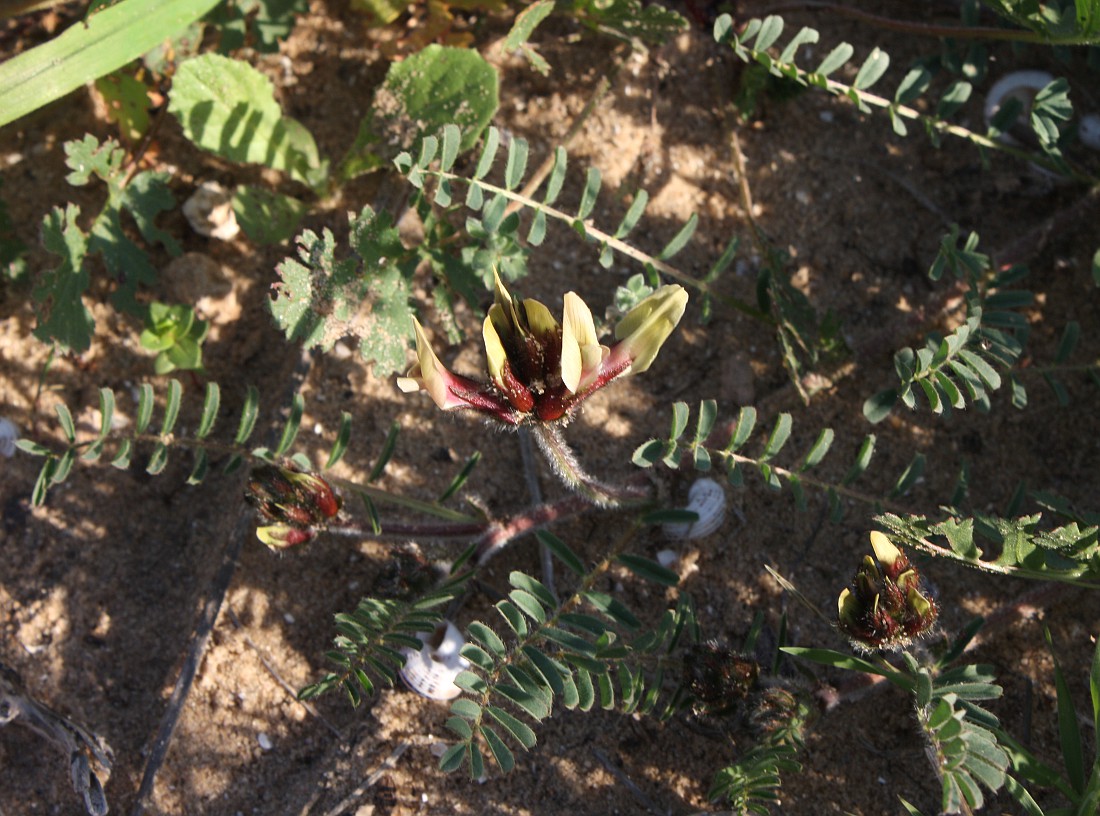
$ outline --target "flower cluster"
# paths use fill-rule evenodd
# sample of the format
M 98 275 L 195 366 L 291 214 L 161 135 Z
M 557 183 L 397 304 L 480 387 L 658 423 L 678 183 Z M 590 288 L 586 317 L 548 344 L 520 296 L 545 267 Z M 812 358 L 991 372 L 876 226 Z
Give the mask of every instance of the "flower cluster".
M 271 465 L 261 465 L 252 471 L 246 489 L 246 498 L 266 520 L 276 523 L 257 528 L 257 537 L 271 549 L 284 549 L 310 542 L 322 528 L 338 514 L 342 502 L 325 480 L 314 474 Z
M 855 648 L 867 651 L 879 648 L 893 649 L 906 647 L 914 639 L 929 632 L 938 614 L 937 604 L 924 594 L 920 575 L 904 554 L 882 532 L 874 531 L 869 535 L 875 558 L 866 555 L 856 574 L 851 587 L 843 589 L 838 600 L 838 626 L 850 639 Z
M 686 310 L 687 292 L 679 285 L 664 285 L 632 309 L 615 328 L 616 343 L 608 347 L 599 343 L 591 310 L 574 291 L 565 294 L 563 320 L 560 325 L 545 305 L 533 299 L 520 300 L 511 296 L 497 275 L 495 283 L 495 301 L 482 325 L 491 383 L 484 383 L 450 372 L 436 356 L 421 325 L 414 320 L 418 360 L 405 377 L 398 378 L 398 387 L 404 392 L 426 391 L 442 410 L 474 409 L 512 427 L 528 421 L 551 422 L 567 418 L 585 398 L 619 377 L 646 371 Z

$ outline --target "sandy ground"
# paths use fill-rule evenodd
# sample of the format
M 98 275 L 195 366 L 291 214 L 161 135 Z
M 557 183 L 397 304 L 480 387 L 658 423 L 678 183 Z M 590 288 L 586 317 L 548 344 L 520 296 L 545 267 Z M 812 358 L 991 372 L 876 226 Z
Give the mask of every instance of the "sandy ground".
M 397 544 L 331 537 L 279 556 L 257 543 L 240 473 L 187 488 L 188 456 L 179 451 L 163 476 L 82 464 L 42 509 L 28 505 L 38 462 L 20 454 L 0 466 L 3 539 L 0 578 L 0 659 L 20 672 L 30 693 L 105 737 L 117 757 L 107 792 L 114 813 L 133 812 L 147 759 L 226 554 L 241 553 L 145 812 L 175 814 L 685 814 L 711 809 L 705 794 L 715 772 L 753 744 L 737 717 L 704 727 L 685 714 L 666 723 L 611 712 L 561 713 L 537 729 L 539 744 L 509 777 L 478 781 L 437 771 L 433 747 L 446 739 L 447 707 L 402 689 L 382 692 L 354 711 L 338 694 L 304 707 L 293 693 L 323 673 L 333 617 L 368 594 Z M 757 258 L 739 193 L 730 130 L 736 126 L 759 226 L 793 257 L 788 272 L 818 309 L 839 315 L 854 365 L 805 406 L 789 384 L 768 327 L 720 305 L 703 325 L 697 300 L 650 372 L 593 397 L 567 433 L 589 468 L 609 481 L 631 476 L 630 453 L 643 441 L 667 430 L 670 402 L 718 399 L 720 423 L 754 403 L 765 427 L 783 410 L 795 415 L 790 451 L 805 451 L 825 425 L 838 435 L 824 476 L 839 479 L 870 427 L 859 412 L 863 399 L 894 381 L 890 354 L 940 326 L 944 290 L 924 274 L 950 221 L 980 232 L 985 249 L 1004 252 L 1058 211 L 1069 215 L 1056 232 L 1032 234 L 1022 250 L 1040 299 L 1033 310 L 1032 356 L 1049 360 L 1067 319 L 1086 327 L 1077 360 L 1097 357 L 1098 303 L 1088 277 L 1099 207 L 1079 189 L 1048 184 L 1017 163 L 954 142 L 937 151 L 922 136 L 894 137 L 885 119 L 867 122 L 848 104 L 814 93 L 765 103 L 761 119 L 737 125 L 726 112 L 742 68 L 701 26 L 628 60 L 573 144 L 566 202 L 579 200 L 583 166 L 597 166 L 606 184 L 594 221 L 613 228 L 639 185 L 652 194 L 636 243 L 657 252 L 693 211 L 700 215 L 697 236 L 675 262 L 688 274 L 702 275 L 734 235 L 743 241 L 739 258 L 717 290 L 752 302 Z M 347 353 L 303 360 L 277 333 L 264 307 L 276 264 L 288 250 L 206 239 L 190 232 L 177 210 L 161 219 L 197 266 L 218 271 L 204 308 L 215 329 L 205 349 L 209 376 L 222 384 L 226 435 L 249 382 L 265 393 L 264 434 L 297 387 L 308 404 L 298 449 L 320 463 L 344 410 L 353 413 L 355 435 L 337 476 L 364 479 L 393 421 L 403 430 L 380 487 L 430 501 L 475 450 L 484 456 L 463 495 L 497 518 L 529 505 L 517 441 L 467 416 L 443 416 L 423 397 L 403 395 Z M 752 476 L 728 497 L 736 510 L 716 534 L 682 545 L 684 562 L 698 566 L 668 598 L 622 571 L 610 574 L 607 587 L 634 608 L 658 611 L 680 591 L 694 596 L 704 636 L 739 644 L 759 612 L 773 636 L 786 612 L 794 643 L 845 648 L 835 632 L 785 596 L 763 567 L 774 567 L 827 610 L 866 550 L 872 507 L 852 504 L 840 524 L 823 521 L 824 496 L 810 494 L 808 513 Z M 948 498 L 961 460 L 970 462 L 973 507 L 1003 508 L 1020 480 L 1094 508 L 1100 440 L 1086 380 L 1066 376 L 1073 404 L 1062 409 L 1039 378 L 1025 374 L 1031 404 L 1021 413 L 997 394 L 992 415 L 901 413 L 877 428 L 878 452 L 861 488 L 881 497 L 916 450 L 928 455 L 927 475 L 902 502 L 907 511 L 931 513 Z M 906 698 L 878 687 L 821 716 L 808 733 L 802 771 L 783 780 L 783 814 L 892 814 L 900 795 L 932 814 L 939 796 Z M 87 299 L 97 318 L 97 337 L 89 353 L 47 361 L 26 288 L 0 289 L 0 405 L 26 437 L 57 443 L 53 403 L 67 402 L 83 435 L 95 430 L 98 387 L 117 390 L 123 422 L 133 415 L 129 397 L 143 381 L 163 387 L 137 344 L 138 328 L 108 307 L 105 275 L 97 274 Z M 283 107 L 311 129 L 328 156 L 350 144 L 385 65 L 356 16 L 338 4 L 314 3 L 278 56 L 257 60 L 277 82 Z M 1076 698 L 1084 705 L 1088 661 L 1100 624 L 1095 595 L 1072 589 L 1047 595 L 990 635 L 973 657 L 994 664 L 1007 693 L 995 708 L 1008 727 L 1049 760 L 1057 756 L 1051 664 L 1041 633 L 1049 625 Z M 65 200 L 96 207 L 101 190 L 67 186 L 62 144 L 87 132 L 112 133 L 83 91 L 0 132 L 4 200 L 37 270 L 50 261 L 36 243 L 42 215 Z M 568 21 L 550 24 L 540 49 L 554 68 L 544 79 L 515 59 L 499 58 L 503 104 L 494 124 L 530 141 L 537 159 L 559 142 L 620 52 L 610 40 L 582 37 Z M 62 757 L 28 730 L 0 730 L 0 814 L 80 814 Z M 603 272 L 593 250 L 564 229 L 554 229 L 516 290 L 559 308 L 561 293 L 574 288 L 599 311 L 635 268 L 623 258 Z M 1038 588 L 937 563 L 924 563 L 948 633 Z M 170 119 L 159 133 L 156 156 L 173 164 L 172 189 L 181 201 L 202 179 L 233 183 L 243 172 L 191 148 Z M 788 20 L 821 28 L 823 44 L 851 40 L 862 54 L 877 42 L 902 66 L 939 45 L 804 13 Z M 586 559 L 595 559 L 630 520 L 624 513 L 592 512 L 553 528 Z M 399 180 L 376 175 L 350 185 L 304 226 L 346 231 L 345 212 L 382 198 Z M 512 569 L 538 572 L 536 544 L 528 537 L 490 563 L 480 580 L 500 591 Z M 444 356 L 462 371 L 482 368 L 475 314 L 461 314 L 469 340 Z M 655 476 L 669 501 L 682 503 L 693 475 L 663 471 Z M 490 596 L 470 598 L 457 620 L 493 619 Z M 650 555 L 669 545 L 657 529 L 645 529 L 632 550 Z M 185 425 L 194 420 L 202 381 L 185 375 Z M 189 274 L 176 266 L 160 292 L 186 297 Z M 475 32 L 484 50 L 508 28 L 500 19 Z M 540 468 L 541 487 L 550 501 L 565 494 L 548 469 Z M 1042 58 L 1005 49 L 991 70 Z M 978 99 L 963 114 L 973 125 L 980 114 Z M 389 761 L 379 782 L 363 784 Z M 18 36 L 45 36 L 33 25 Z

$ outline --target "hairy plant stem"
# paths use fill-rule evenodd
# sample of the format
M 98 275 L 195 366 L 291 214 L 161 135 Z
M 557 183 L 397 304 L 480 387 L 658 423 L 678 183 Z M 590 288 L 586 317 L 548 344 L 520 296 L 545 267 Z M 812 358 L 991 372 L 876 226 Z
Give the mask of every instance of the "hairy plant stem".
M 591 502 L 602 507 L 619 507 L 644 504 L 651 496 L 651 491 L 646 487 L 623 485 L 609 485 L 599 481 L 585 471 L 573 451 L 565 441 L 559 425 L 536 423 L 531 426 L 531 434 L 557 474 L 568 487 Z

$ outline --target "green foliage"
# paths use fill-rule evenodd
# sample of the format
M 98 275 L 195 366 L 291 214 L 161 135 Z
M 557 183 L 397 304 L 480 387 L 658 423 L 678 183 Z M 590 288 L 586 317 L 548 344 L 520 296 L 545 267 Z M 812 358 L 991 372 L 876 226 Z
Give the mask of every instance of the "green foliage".
M 450 578 L 442 584 L 411 601 L 364 598 L 352 613 L 340 613 L 336 615 L 337 636 L 332 650 L 325 656 L 339 667 L 338 671 L 326 674 L 321 680 L 302 689 L 299 694 L 300 699 L 309 700 L 339 687 L 344 689 L 353 705 L 357 706 L 364 695 L 371 696 L 378 681 L 393 687 L 398 672 L 406 661 L 400 650 L 404 647 L 419 650 L 423 645 L 419 636 L 431 631 L 443 618 L 440 609 L 457 598 L 472 573 L 468 572 Z
M 525 57 L 534 69 L 544 76 L 549 74 L 550 68 L 547 62 L 528 42 L 534 31 L 541 22 L 555 10 L 555 0 L 538 0 L 517 15 L 514 23 L 502 46 L 503 50 L 510 53 L 519 50 Z
M 801 770 L 801 764 L 795 760 L 798 748 L 783 741 L 773 745 L 770 741 L 753 746 L 743 754 L 736 763 L 719 770 L 707 795 L 711 801 L 721 801 L 729 813 L 745 816 L 752 814 L 767 816 L 772 812 L 771 807 L 780 805 L 781 773 L 794 773 Z
M 42 45 L 24 51 L 0 65 L 0 127 L 60 98 L 88 82 L 117 70 L 183 29 L 213 8 L 217 0 L 123 0 L 73 25 L 60 35 Z
M 309 230 L 298 237 L 298 259 L 287 258 L 276 268 L 281 281 L 276 284 L 270 310 L 289 341 L 303 343 L 306 348 L 318 347 L 328 351 L 342 336 L 358 337 L 363 359 L 374 363 L 376 376 L 385 376 L 405 368 L 405 352 L 411 332 L 413 313 L 409 305 L 410 281 L 417 264 L 415 253 L 404 248 L 388 213 L 375 213 L 368 205 L 359 216 L 349 218 L 350 232 L 348 242 L 354 257 L 337 260 L 335 237 L 327 228 L 321 237 Z
M 278 49 L 280 40 L 285 39 L 291 32 L 297 15 L 306 13 L 309 9 L 306 0 L 229 0 L 223 4 L 219 4 L 206 18 L 207 22 L 214 24 L 220 31 L 219 50 L 223 53 L 229 53 L 249 45 L 260 53 L 275 53 Z
M 496 629 L 477 620 L 466 627 L 471 640 L 460 652 L 471 665 L 454 682 L 470 695 L 453 703 L 447 726 L 460 740 L 439 760 L 441 769 L 452 772 L 466 763 L 473 779 L 485 774 L 485 748 L 504 773 L 515 766 L 512 743 L 527 751 L 535 745 L 535 733 L 522 718 L 540 722 L 551 715 L 556 697 L 565 708 L 586 711 L 594 706 L 642 715 L 657 711 L 669 656 L 695 629 L 693 608 L 685 595 L 676 608 L 667 610 L 655 628 L 643 629 L 638 618 L 616 598 L 595 589 L 596 580 L 610 565 L 610 558 L 586 574 L 578 557 L 559 539 L 554 538 L 552 551 L 579 580 L 579 587 L 561 603 L 541 582 L 519 571 L 508 576 L 512 589 L 496 606 L 501 618 Z M 667 715 L 676 711 L 676 695 L 660 709 Z M 639 565 L 644 559 L 636 558 L 623 563 Z
M 108 118 L 117 124 L 121 138 L 128 144 L 136 144 L 147 132 L 150 125 L 148 88 L 128 71 L 118 71 L 96 80 L 95 87 L 102 96 L 107 107 Z
M 881 502 L 883 497 L 861 494 L 849 487 L 869 468 L 877 438 L 871 433 L 865 437 L 842 481 L 829 481 L 812 476 L 810 471 L 819 466 L 831 448 L 836 434 L 831 428 L 822 429 L 814 442 L 797 461 L 786 468 L 774 462 L 790 439 L 793 423 L 791 415 L 784 412 L 778 416 L 759 454 L 751 455 L 744 451 L 756 428 L 757 411 L 749 405 L 741 409 L 725 447 L 716 447 L 709 439 L 716 415 L 716 405 L 708 399 L 700 404 L 695 434 L 689 440 L 684 436 L 689 426 L 689 409 L 686 403 L 674 403 L 672 431 L 665 439 L 650 439 L 635 449 L 632 459 L 637 466 L 647 468 L 661 462 L 669 468 L 678 469 L 687 461 L 698 471 L 708 471 L 713 467 L 723 470 L 730 485 L 740 488 L 745 482 L 744 473 L 747 467 L 756 470 L 770 490 L 789 489 L 799 510 L 807 509 L 805 489 L 810 487 L 826 493 L 831 520 L 838 521 L 844 513 L 841 497 L 871 505 Z M 923 474 L 926 458 L 918 452 L 895 480 L 889 494 L 891 498 L 905 494 Z
M 280 244 L 292 238 L 307 210 L 307 205 L 298 199 L 258 187 L 246 185 L 236 187 L 232 201 L 233 211 L 241 228 L 250 239 L 261 245 Z
M 875 518 L 899 543 L 970 566 L 994 572 L 1044 580 L 1066 581 L 1079 585 L 1100 586 L 1100 545 L 1097 525 L 1082 525 L 1075 521 L 1055 528 L 1042 524 L 1042 513 L 1010 519 L 982 514 L 961 516 L 948 510 L 943 521 L 934 521 L 919 515 L 880 514 Z M 981 545 L 983 541 L 995 551 L 989 555 Z
M 213 54 L 204 54 L 181 64 L 174 78 L 168 109 L 179 121 L 185 135 L 199 147 L 236 162 L 261 164 L 286 173 L 292 178 L 316 189 L 327 177 L 327 163 L 321 161 L 315 141 L 307 129 L 295 120 L 284 116 L 274 96 L 274 87 L 268 78 L 244 62 Z
M 639 0 L 572 0 L 572 13 L 584 24 L 595 31 L 628 41 L 638 41 L 654 45 L 662 44 L 675 34 L 687 27 L 687 21 L 678 13 L 658 3 L 643 3 Z
M 1012 153 L 1061 174 L 1078 175 L 1084 180 L 1090 178 L 1067 163 L 1060 150 L 1062 134 L 1059 123 L 1070 121 L 1072 114 L 1065 79 L 1057 80 L 1037 95 L 1030 122 L 1040 147 L 1039 152 L 1025 150 L 995 139 L 995 134 L 982 134 L 948 120 L 969 98 L 973 86 L 965 80 L 957 80 L 944 91 L 931 114 L 912 106 L 931 87 L 933 76 L 927 65 L 918 64 L 907 73 L 890 99 L 868 91 L 882 79 L 890 64 L 889 55 L 878 48 L 873 49 L 860 65 L 851 84 L 833 77 L 854 55 L 854 48 L 846 42 L 834 47 L 813 71 L 808 70 L 795 63 L 799 48 L 819 41 L 821 35 L 812 28 L 802 27 L 776 57 L 769 52 L 779 41 L 785 26 L 783 19 L 777 16 L 751 20 L 738 32 L 731 17 L 725 13 L 716 22 L 713 35 L 718 42 L 730 45 L 736 55 L 745 62 L 762 66 L 772 75 L 804 87 L 817 88 L 835 96 L 847 98 L 861 113 L 869 114 L 876 108 L 887 111 L 895 134 L 906 137 L 909 122 L 919 122 L 935 144 L 945 134 L 964 139 L 977 146 Z M 1068 36 L 1072 42 L 1100 42 L 1100 35 L 1082 36 L 1077 32 Z
M 458 150 L 462 152 L 472 148 L 499 106 L 499 80 L 495 69 L 476 52 L 464 49 L 431 45 L 404 61 L 392 64 L 382 85 L 375 93 L 371 111 L 362 120 L 357 138 L 343 163 L 340 174 L 345 179 L 379 168 L 402 151 L 417 152 L 425 137 L 436 133 L 447 124 L 457 125 L 460 135 Z
M 193 308 L 185 305 L 169 305 L 154 301 L 149 307 L 145 328 L 140 335 L 141 347 L 156 354 L 155 371 L 159 376 L 177 369 L 197 370 L 202 368 L 202 344 L 210 327 L 206 321 L 196 320 Z
M 38 324 L 34 334 L 41 340 L 60 344 L 64 348 L 79 352 L 88 350 L 94 326 L 92 318 L 80 299 L 90 283 L 86 265 L 88 255 L 99 254 L 118 285 L 111 299 L 116 307 L 135 314 L 144 312 L 136 299 L 137 287 L 155 283 L 157 272 L 144 250 L 131 240 L 123 226 L 122 215 L 124 209 L 131 215 L 146 243 L 160 243 L 171 255 L 179 254 L 179 247 L 174 239 L 155 225 L 156 215 L 176 205 L 168 187 L 167 172 L 141 171 L 130 177 L 123 165 L 124 152 L 113 139 L 100 144 L 91 134 L 82 140 L 65 143 L 67 163 L 71 170 L 68 182 L 78 187 L 88 184 L 93 176 L 106 183 L 108 190 L 107 202 L 86 233 L 77 225 L 80 209 L 70 203 L 63 212 L 58 207 L 43 220 L 43 243 L 48 250 L 62 259 L 59 265 L 42 273 L 34 291 Z
M 946 670 L 944 661 L 929 666 L 921 665 L 910 653 L 902 652 L 903 667 L 871 662 L 830 650 L 818 649 L 784 648 L 786 653 L 824 665 L 880 675 L 912 695 L 917 719 L 928 743 L 928 756 L 941 782 L 941 813 L 970 813 L 981 808 L 986 800 L 981 788 L 996 793 L 1008 784 L 1009 755 L 1000 741 L 1001 733 L 997 718 L 978 704 L 1001 697 L 1002 692 L 990 667 L 981 665 L 962 665 Z M 964 644 L 960 643 L 950 654 L 961 653 Z

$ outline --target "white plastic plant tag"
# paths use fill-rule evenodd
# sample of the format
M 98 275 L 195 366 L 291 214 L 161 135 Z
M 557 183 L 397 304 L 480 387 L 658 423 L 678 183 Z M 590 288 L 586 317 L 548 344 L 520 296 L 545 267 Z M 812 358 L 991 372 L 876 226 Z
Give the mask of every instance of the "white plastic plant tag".
M 456 676 L 470 665 L 459 653 L 465 642 L 460 631 L 448 620 L 437 626 L 433 633 L 418 633 L 417 637 L 425 644 L 419 652 L 406 647 L 402 649 L 407 661 L 399 674 L 411 690 L 431 699 L 450 700 L 461 694 L 461 689 L 453 683 Z
M 724 489 L 718 482 L 709 478 L 701 478 L 696 481 L 689 490 L 687 505 L 684 509 L 698 514 L 698 520 L 692 523 L 667 523 L 662 526 L 666 537 L 673 540 L 692 539 L 702 537 L 711 534 L 721 526 L 725 518 L 727 501 Z

